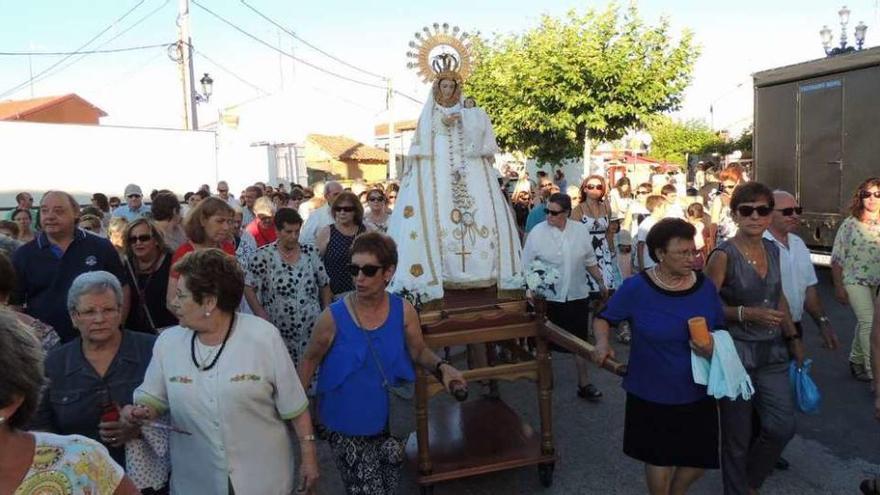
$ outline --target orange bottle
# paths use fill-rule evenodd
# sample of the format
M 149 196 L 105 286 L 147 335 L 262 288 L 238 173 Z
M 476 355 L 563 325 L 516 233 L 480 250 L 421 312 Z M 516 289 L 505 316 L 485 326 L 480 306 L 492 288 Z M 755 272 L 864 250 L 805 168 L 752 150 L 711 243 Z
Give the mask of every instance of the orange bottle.
M 691 338 L 695 343 L 701 346 L 709 346 L 711 339 L 706 319 L 703 317 L 693 317 L 688 320 L 688 325 Z

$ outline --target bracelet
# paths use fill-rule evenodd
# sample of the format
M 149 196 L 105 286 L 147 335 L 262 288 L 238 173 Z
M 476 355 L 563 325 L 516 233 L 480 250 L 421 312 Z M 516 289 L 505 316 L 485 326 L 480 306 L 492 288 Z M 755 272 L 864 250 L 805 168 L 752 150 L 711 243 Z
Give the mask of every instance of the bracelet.
M 744 320 L 743 321 L 743 316 L 744 306 L 740 305 L 739 307 L 738 305 L 737 311 L 738 321 L 742 323 Z
M 301 441 L 313 441 L 313 443 L 316 439 L 316 436 L 313 434 L 310 434 L 299 437 Z
M 829 319 L 826 315 L 821 315 L 821 316 L 817 318 L 817 321 L 822 324 L 829 323 L 830 320 Z

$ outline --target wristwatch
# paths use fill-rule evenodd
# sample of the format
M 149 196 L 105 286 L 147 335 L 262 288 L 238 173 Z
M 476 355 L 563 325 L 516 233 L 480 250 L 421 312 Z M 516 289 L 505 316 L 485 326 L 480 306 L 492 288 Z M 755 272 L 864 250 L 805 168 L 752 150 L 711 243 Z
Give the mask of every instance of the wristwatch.
M 442 365 L 450 365 L 451 367 L 451 363 L 448 360 L 442 359 L 435 365 L 434 371 L 434 375 L 438 377 L 442 377 L 442 373 L 440 369 Z
M 825 315 L 823 315 L 818 318 L 817 319 L 818 322 L 822 324 L 826 324 L 830 322 L 829 318 Z
M 300 437 L 300 440 L 305 441 L 314 441 L 316 440 L 316 436 L 313 434 L 310 434 Z

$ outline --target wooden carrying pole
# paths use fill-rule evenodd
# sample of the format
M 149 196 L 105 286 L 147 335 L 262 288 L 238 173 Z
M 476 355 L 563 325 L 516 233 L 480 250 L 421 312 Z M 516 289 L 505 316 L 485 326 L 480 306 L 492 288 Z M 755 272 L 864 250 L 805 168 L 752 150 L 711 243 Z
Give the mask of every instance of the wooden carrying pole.
M 542 336 L 549 341 L 571 352 L 588 360 L 592 360 L 592 357 L 595 347 L 587 342 L 579 338 L 555 324 L 545 319 L 541 329 Z M 601 364 L 600 367 L 619 376 L 626 376 L 627 366 L 607 357 Z

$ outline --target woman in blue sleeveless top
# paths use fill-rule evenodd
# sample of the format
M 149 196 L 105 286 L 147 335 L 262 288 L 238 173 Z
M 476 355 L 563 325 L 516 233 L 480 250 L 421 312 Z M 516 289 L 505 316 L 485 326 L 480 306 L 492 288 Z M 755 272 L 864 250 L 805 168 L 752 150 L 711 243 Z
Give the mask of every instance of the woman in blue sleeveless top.
M 329 431 L 329 441 L 347 493 L 377 495 L 396 493 L 400 468 L 403 458 L 402 445 L 391 437 L 387 426 L 389 422 L 389 388 L 415 380 L 414 363 L 440 376 L 447 390 L 453 381 L 465 382 L 461 373 L 426 347 L 422 337 L 418 315 L 412 305 L 395 295 L 386 292 L 386 287 L 394 273 L 398 259 L 395 242 L 386 235 L 373 232 L 358 236 L 352 244 L 349 271 L 356 291 L 327 307 L 319 318 L 299 370 L 300 378 L 309 384 L 317 366 L 321 366 L 317 387 L 319 418 Z

